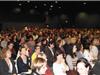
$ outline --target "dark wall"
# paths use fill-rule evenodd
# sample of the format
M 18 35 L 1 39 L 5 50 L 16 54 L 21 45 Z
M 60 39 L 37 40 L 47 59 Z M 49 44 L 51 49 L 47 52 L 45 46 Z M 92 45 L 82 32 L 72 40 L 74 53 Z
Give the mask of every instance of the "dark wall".
M 0 22 L 0 33 L 1 31 L 3 26 Z

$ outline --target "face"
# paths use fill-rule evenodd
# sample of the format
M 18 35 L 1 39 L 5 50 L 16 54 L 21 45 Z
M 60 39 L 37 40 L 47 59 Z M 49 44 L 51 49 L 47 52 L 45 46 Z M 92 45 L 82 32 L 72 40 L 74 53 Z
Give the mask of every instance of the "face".
M 74 54 L 77 50 L 76 46 L 73 46 L 73 52 Z
M 26 48 L 22 48 L 21 50 L 21 54 L 24 55 L 28 55 Z
M 40 73 L 38 74 L 45 74 L 45 73 L 47 69 L 46 63 L 43 63 L 40 68 L 38 72 Z
M 41 42 L 40 42 L 36 44 L 39 46 L 41 46 Z
M 8 45 L 9 49 L 12 49 L 14 45 L 12 44 L 14 43 L 11 43 Z
M 9 58 L 11 57 L 11 51 L 9 49 L 6 53 L 6 57 Z
M 47 40 L 43 41 L 43 45 L 44 44 L 48 43 L 45 41 Z
M 28 39 L 31 41 L 33 41 L 33 38 Z
M 36 47 L 36 51 L 35 49 L 36 53 L 40 53 L 40 47 Z
M 85 64 L 83 62 L 79 62 L 77 65 L 77 72 L 81 75 L 87 75 L 88 73 L 89 67 L 85 67 Z
M 50 47 L 53 48 L 54 48 L 54 44 L 51 44 Z
M 62 61 L 63 57 L 63 54 L 59 54 L 57 57 L 57 60 Z
M 29 56 L 29 52 L 30 51 L 26 50 L 26 56 Z

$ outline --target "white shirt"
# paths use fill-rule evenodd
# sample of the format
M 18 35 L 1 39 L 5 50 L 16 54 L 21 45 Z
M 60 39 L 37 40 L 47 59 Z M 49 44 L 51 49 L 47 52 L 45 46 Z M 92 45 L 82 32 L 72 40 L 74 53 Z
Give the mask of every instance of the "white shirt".
M 62 64 L 53 63 L 53 69 L 54 75 L 67 75 L 67 73 L 63 71 L 64 67 L 64 65 Z
M 90 51 L 91 57 L 92 55 L 92 60 L 97 60 L 98 54 L 98 48 L 95 46 L 91 46 Z
M 66 61 L 68 65 L 70 70 L 73 70 L 74 69 L 73 62 L 73 58 L 69 55 L 66 56 Z
M 85 58 L 90 62 L 91 62 L 91 58 L 92 60 L 89 50 L 84 50 L 84 58 Z

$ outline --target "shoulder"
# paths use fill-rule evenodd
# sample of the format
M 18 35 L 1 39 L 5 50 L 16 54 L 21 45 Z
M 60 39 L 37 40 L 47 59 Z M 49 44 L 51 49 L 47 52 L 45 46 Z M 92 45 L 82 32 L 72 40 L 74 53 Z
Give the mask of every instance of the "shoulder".
M 5 62 L 5 59 L 0 59 L 0 64 Z
M 17 60 L 17 62 L 22 61 L 22 58 L 19 56 Z
M 57 67 L 59 65 L 57 63 L 53 63 L 53 67 Z

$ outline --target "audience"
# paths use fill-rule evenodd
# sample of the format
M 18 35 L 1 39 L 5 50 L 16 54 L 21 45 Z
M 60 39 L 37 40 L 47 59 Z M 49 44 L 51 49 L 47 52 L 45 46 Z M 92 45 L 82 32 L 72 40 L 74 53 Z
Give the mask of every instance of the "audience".
M 34 71 L 36 72 L 40 75 L 42 74 L 45 75 L 54 75 L 52 74 L 56 75 L 56 70 L 58 73 L 58 70 L 62 67 L 60 66 L 60 68 L 58 67 L 55 68 L 55 64 L 57 65 L 66 65 L 62 68 L 68 67 L 66 69 L 62 69 L 64 73 L 63 74 L 71 75 L 75 75 L 75 71 L 76 71 L 81 75 L 78 69 L 79 64 L 80 65 L 83 67 L 84 65 L 84 63 L 76 63 L 77 62 L 82 58 L 86 59 L 92 67 L 94 69 L 96 68 L 94 67 L 98 64 L 100 53 L 100 30 L 98 29 L 89 29 L 85 28 L 81 29 L 77 28 L 46 28 L 35 26 L 30 26 L 32 27 L 27 27 L 27 29 L 17 30 L 19 31 L 15 30 L 4 31 L 0 32 L 0 67 L 1 65 L 0 72 L 1 72 L 0 75 L 6 75 L 19 73 L 17 74 L 34 74 L 34 72 Z M 35 64 L 38 63 L 42 65 L 45 63 L 45 68 L 44 73 L 41 73 Z M 8 64 L 10 61 L 10 69 L 9 69 L 7 64 L 3 62 L 5 62 L 6 61 Z M 11 63 L 12 63 L 13 67 L 16 65 L 18 67 L 12 69 Z M 87 75 L 88 73 L 88 68 L 89 67 L 84 67 L 85 68 L 84 71 L 87 68 Z M 7 51 L 7 57 L 3 55 L 6 55 L 6 51 Z M 5 48 L 7 48 L 6 50 L 2 50 Z M 1 64 L 6 64 L 6 66 L 4 65 Z M 37 66 L 40 68 L 40 65 Z M 57 52 L 59 53 L 57 56 Z M 16 71 L 17 69 L 18 71 L 18 72 Z M 11 57 L 10 55 L 11 52 Z M 83 66 L 81 65 L 82 64 L 83 64 Z M 60 50 L 60 54 L 59 52 Z M 56 57 L 56 61 L 55 59 Z M 31 70 L 35 70 L 33 71 Z M 8 57 L 9 56 L 9 59 Z M 37 59 L 38 58 L 40 59 Z M 6 60 L 7 59 L 7 62 Z M 37 62 L 38 61 L 40 62 Z M 14 63 L 15 61 L 15 64 Z M 42 69 L 41 70 L 42 72 Z M 2 73 L 3 72 L 5 73 Z

